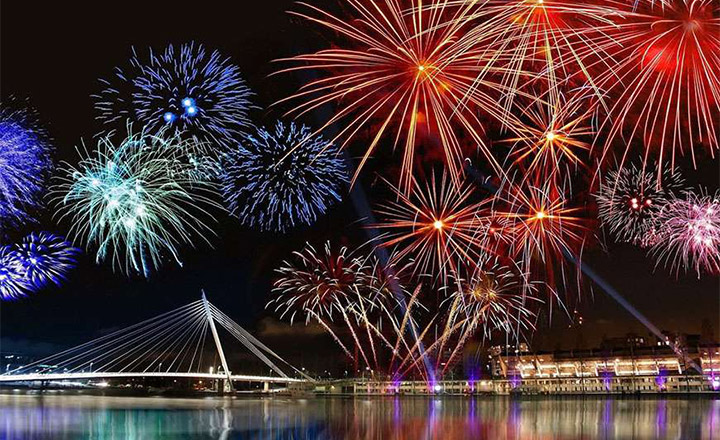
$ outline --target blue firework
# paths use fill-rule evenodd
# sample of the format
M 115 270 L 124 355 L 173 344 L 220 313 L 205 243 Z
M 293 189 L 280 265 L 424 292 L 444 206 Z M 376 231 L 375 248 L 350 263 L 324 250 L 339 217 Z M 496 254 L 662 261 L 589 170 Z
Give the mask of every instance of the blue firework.
M 0 246 L 0 300 L 9 300 L 16 299 L 25 295 L 32 290 L 32 285 L 26 277 L 17 255 L 11 246 Z
M 65 280 L 68 272 L 77 265 L 76 256 L 80 252 L 62 237 L 47 232 L 32 233 L 25 237 L 21 244 L 16 245 L 15 255 L 28 282 L 38 289 L 52 283 L 58 286 Z
M 111 80 L 100 80 L 105 86 L 104 90 L 95 97 L 100 120 L 114 128 L 119 124 L 124 125 L 126 120 L 137 121 L 150 132 L 155 132 L 163 128 L 174 128 L 176 132 L 197 139 L 210 150 L 216 147 L 227 148 L 237 143 L 239 138 L 251 124 L 248 115 L 252 93 L 241 76 L 239 68 L 231 63 L 217 51 L 208 52 L 201 44 L 189 43 L 178 47 L 170 46 L 157 55 L 151 49 L 148 56 L 141 56 L 134 50 L 127 69 L 117 68 Z
M 282 232 L 301 224 L 310 225 L 332 205 L 341 199 L 341 191 L 348 179 L 345 163 L 337 148 L 322 137 L 313 135 L 309 127 L 277 122 L 273 132 L 260 127 L 238 147 L 228 154 L 223 177 L 223 190 L 228 210 L 246 225 L 268 231 Z
M 51 166 L 49 141 L 44 130 L 39 127 L 33 114 L 26 110 L 16 110 L 0 105 L 0 230 L 25 222 L 29 217 L 29 211 L 38 207 L 40 196 Z

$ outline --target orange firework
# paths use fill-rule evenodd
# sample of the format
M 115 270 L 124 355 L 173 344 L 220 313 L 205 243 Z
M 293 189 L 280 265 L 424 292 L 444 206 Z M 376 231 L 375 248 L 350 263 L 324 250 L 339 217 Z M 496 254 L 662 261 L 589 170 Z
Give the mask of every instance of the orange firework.
M 449 288 L 451 295 L 444 301 L 449 305 L 439 352 L 445 352 L 446 342 L 457 332 L 457 342 L 452 344 L 443 372 L 452 366 L 452 362 L 469 338 L 480 332 L 484 338 L 490 338 L 494 332 L 498 330 L 520 341 L 524 333 L 534 330 L 535 313 L 531 310 L 542 302 L 534 296 L 537 290 L 537 283 L 528 281 L 528 274 L 523 272 L 512 262 L 505 263 L 497 257 L 491 257 L 470 269 L 471 273 L 464 275 L 455 275 Z
M 497 203 L 499 216 L 504 217 L 513 222 L 515 231 L 515 239 L 510 247 L 512 255 L 520 261 L 521 267 L 535 278 L 544 274 L 544 281 L 551 290 L 559 284 L 569 287 L 565 277 L 566 267 L 570 261 L 579 261 L 588 231 L 586 219 L 582 216 L 583 208 L 571 206 L 566 192 L 551 181 L 538 185 L 524 183 L 519 185 L 512 183 L 501 189 Z M 579 282 L 579 271 L 577 275 Z
M 562 93 L 553 105 L 538 100 L 521 111 L 523 124 L 514 127 L 519 136 L 506 140 L 514 144 L 510 156 L 515 164 L 527 173 L 525 179 L 534 178 L 547 179 L 557 177 L 563 166 L 582 165 L 585 154 L 590 148 L 588 141 L 594 133 L 591 122 L 595 110 L 589 95 L 580 90 L 566 99 Z
M 389 232 L 383 236 L 382 247 L 397 247 L 395 258 L 400 260 L 411 259 L 415 261 L 414 270 L 421 275 L 436 274 L 443 280 L 453 268 L 452 260 L 459 258 L 465 261 L 477 261 L 481 251 L 478 247 L 477 232 L 478 222 L 475 215 L 479 205 L 472 200 L 473 187 L 465 184 L 459 188 L 448 183 L 447 173 L 438 181 L 434 176 L 424 187 L 414 181 L 411 195 L 405 195 L 399 188 L 391 186 L 397 200 L 388 202 L 380 207 L 378 213 L 385 221 L 372 226 Z
M 300 102 L 289 113 L 298 116 L 330 103 L 336 104 L 336 112 L 320 130 L 342 121 L 341 127 L 332 141 L 342 140 L 343 148 L 363 129 L 374 131 L 353 180 L 357 179 L 358 174 L 384 138 L 389 138 L 394 148 L 402 146 L 403 156 L 399 186 L 406 195 L 412 191 L 412 176 L 416 150 L 424 141 L 428 147 L 442 149 L 449 173 L 455 184 L 459 184 L 463 171 L 462 162 L 464 155 L 460 139 L 464 137 L 477 147 L 497 173 L 503 172 L 486 147 L 478 113 L 502 119 L 503 113 L 497 106 L 497 97 L 506 91 L 492 79 L 479 78 L 481 73 L 496 73 L 496 69 L 486 66 L 485 58 L 492 55 L 473 50 L 464 36 L 472 21 L 472 4 L 450 9 L 448 0 L 391 0 L 377 1 L 345 0 L 355 16 L 347 18 L 335 16 L 316 7 L 303 3 L 311 12 L 294 14 L 334 31 L 340 38 L 336 47 L 283 60 L 296 64 L 279 72 L 313 70 L 322 76 L 305 85 L 295 94 L 281 101 Z
M 694 164 L 697 144 L 703 145 L 712 155 L 718 147 L 717 119 L 720 115 L 720 3 L 716 0 L 668 0 L 661 6 L 646 0 L 638 2 L 636 9 L 626 11 L 624 19 L 611 29 L 614 39 L 622 45 L 620 49 L 614 51 L 613 56 L 620 61 L 620 67 L 614 72 L 608 72 L 599 79 L 599 84 L 613 96 L 614 102 L 601 129 L 605 156 L 612 152 L 614 141 L 619 138 L 640 139 L 645 147 L 645 157 L 657 154 L 661 170 L 664 158 L 669 154 L 672 168 L 677 154 L 690 153 Z M 623 161 L 630 149 L 630 144 L 622 153 Z

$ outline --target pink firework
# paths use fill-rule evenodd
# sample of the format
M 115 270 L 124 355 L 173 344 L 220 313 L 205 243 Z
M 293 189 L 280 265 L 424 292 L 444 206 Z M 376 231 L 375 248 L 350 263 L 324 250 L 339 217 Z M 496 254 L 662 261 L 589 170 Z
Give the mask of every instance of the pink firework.
M 661 239 L 651 248 L 651 254 L 655 256 L 658 265 L 662 264 L 678 275 L 682 269 L 686 271 L 694 270 L 699 278 L 703 272 L 716 274 L 720 272 L 720 194 L 708 195 L 686 192 L 683 198 L 678 198 L 671 201 L 659 214 L 660 231 Z

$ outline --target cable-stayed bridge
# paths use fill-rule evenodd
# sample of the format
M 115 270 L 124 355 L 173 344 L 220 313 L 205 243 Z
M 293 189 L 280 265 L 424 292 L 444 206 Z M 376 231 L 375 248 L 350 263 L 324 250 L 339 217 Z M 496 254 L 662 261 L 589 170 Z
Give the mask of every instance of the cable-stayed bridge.
M 289 364 L 207 300 L 204 291 L 201 299 L 171 311 L 29 364 L 21 366 L 0 375 L 0 383 L 23 382 L 75 381 L 100 379 L 153 378 L 219 380 L 224 382 L 226 390 L 231 390 L 233 381 L 283 384 L 313 382 L 311 378 Z M 269 369 L 270 376 L 241 374 L 230 370 L 218 329 L 223 329 Z

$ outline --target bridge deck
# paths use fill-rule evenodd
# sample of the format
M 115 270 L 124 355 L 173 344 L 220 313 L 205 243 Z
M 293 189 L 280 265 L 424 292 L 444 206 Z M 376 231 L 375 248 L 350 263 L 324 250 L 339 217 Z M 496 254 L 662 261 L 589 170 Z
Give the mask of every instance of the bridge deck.
M 0 382 L 52 381 L 69 380 L 104 379 L 123 378 L 184 378 L 213 380 L 211 379 L 223 380 L 228 377 L 224 374 L 195 373 L 156 372 L 98 372 L 94 373 L 64 373 L 0 375 Z M 286 377 L 276 377 L 245 375 L 231 375 L 232 381 L 253 382 L 288 383 L 293 383 L 308 382 L 308 379 L 302 379 Z

